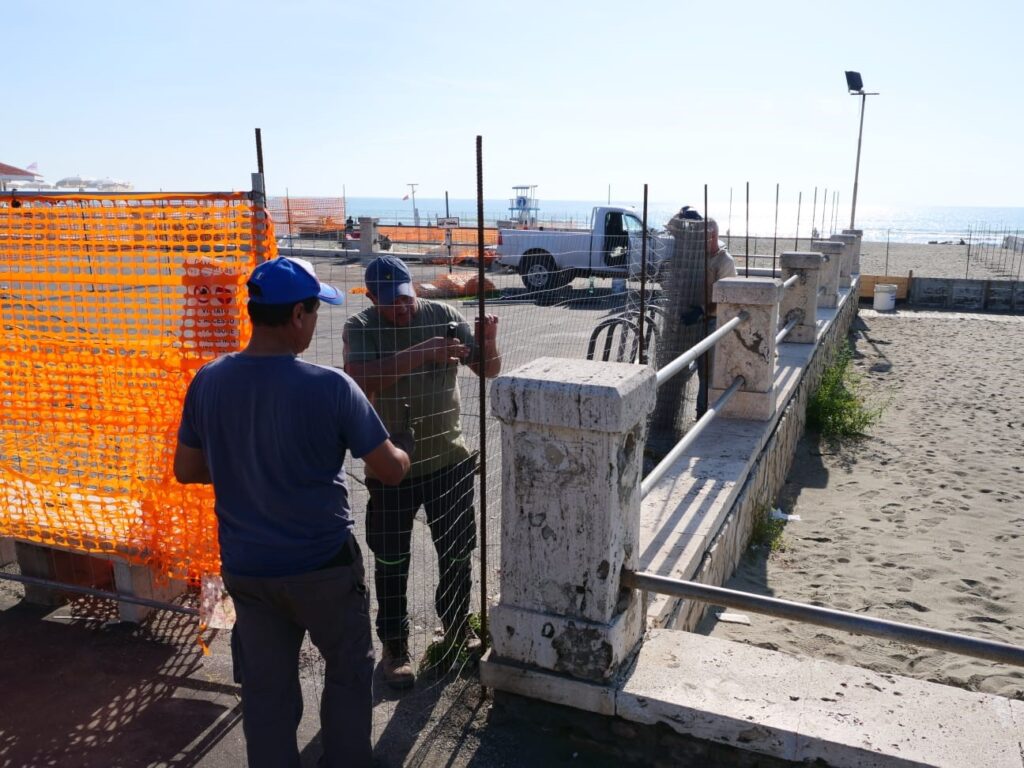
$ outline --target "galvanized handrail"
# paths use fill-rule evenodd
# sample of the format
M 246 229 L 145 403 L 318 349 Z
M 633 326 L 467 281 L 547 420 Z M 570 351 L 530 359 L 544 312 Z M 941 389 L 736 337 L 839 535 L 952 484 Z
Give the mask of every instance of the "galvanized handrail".
M 860 614 L 805 604 L 692 582 L 622 569 L 621 583 L 630 588 L 700 601 L 842 630 L 857 634 L 871 635 L 1002 663 L 1024 667 L 1024 647 L 867 616 Z
M 744 310 L 671 362 L 657 371 L 656 382 L 659 386 L 691 364 L 702 354 L 713 346 L 733 329 L 749 319 L 749 314 Z
M 0 572 L 0 578 L 35 586 L 43 587 L 62 592 L 68 592 L 113 600 L 119 602 L 134 604 L 158 610 L 164 610 L 191 615 L 199 615 L 197 608 L 130 595 L 76 585 L 40 578 L 11 573 Z
M 783 287 L 788 288 L 792 286 L 797 282 L 799 278 L 799 274 L 793 274 L 783 282 Z
M 794 317 L 788 321 L 781 331 L 776 335 L 775 340 L 776 345 L 782 342 L 785 338 L 798 323 L 798 318 Z
M 732 383 L 714 403 L 710 405 L 705 413 L 673 448 L 641 482 L 641 500 L 645 497 L 670 467 L 689 447 L 701 433 L 713 420 L 717 413 L 729 400 L 742 385 L 745 379 L 741 376 L 737 376 Z

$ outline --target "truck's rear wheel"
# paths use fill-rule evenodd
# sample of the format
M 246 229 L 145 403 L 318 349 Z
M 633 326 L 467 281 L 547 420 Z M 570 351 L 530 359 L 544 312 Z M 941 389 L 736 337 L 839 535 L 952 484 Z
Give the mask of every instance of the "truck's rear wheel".
M 568 270 L 558 271 L 551 256 L 547 252 L 524 255 L 520 268 L 520 277 L 526 289 L 530 291 L 544 291 L 562 287 L 572 279 L 572 275 Z

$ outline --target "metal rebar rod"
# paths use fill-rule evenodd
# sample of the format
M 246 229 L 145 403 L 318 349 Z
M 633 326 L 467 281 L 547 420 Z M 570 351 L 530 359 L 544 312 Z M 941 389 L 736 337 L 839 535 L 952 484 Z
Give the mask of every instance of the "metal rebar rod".
M 487 362 L 482 354 L 478 374 L 480 412 L 479 417 L 479 460 L 480 464 L 479 481 L 480 531 L 480 594 L 481 600 L 480 615 L 482 647 L 487 650 L 489 643 L 487 604 L 488 600 L 488 572 L 487 479 L 488 460 L 487 443 L 487 382 L 486 370 Z M 478 328 L 480 336 L 477 341 L 482 353 L 485 346 L 484 339 L 486 332 L 486 301 L 484 253 L 485 249 L 483 180 L 482 135 L 477 135 L 475 141 L 476 165 L 478 282 L 477 294 L 478 304 Z
M 640 307 L 638 323 L 638 341 L 639 345 L 638 356 L 638 361 L 642 366 L 647 364 L 644 330 L 646 310 L 646 302 L 645 298 L 647 271 L 648 239 L 648 186 L 645 182 L 643 190 L 642 227 L 641 256 L 640 289 L 639 303 Z
M 130 595 L 124 595 L 94 588 L 68 584 L 45 579 L 4 572 L 0 572 L 0 578 L 40 587 L 49 588 L 57 591 L 68 592 L 109 599 L 119 602 L 131 603 L 159 610 L 164 610 L 192 615 L 199 615 L 199 610 L 195 608 L 168 603 Z
M 743 384 L 745 379 L 741 376 L 737 376 L 732 383 L 715 402 L 708 407 L 705 413 L 676 445 L 641 482 L 641 500 L 645 497 L 667 471 L 690 446 L 711 422 L 720 410 Z
M 656 375 L 656 382 L 659 386 L 688 366 L 702 354 L 709 349 L 734 328 L 749 319 L 749 314 L 745 311 L 741 311 L 741 313 L 724 324 L 663 368 L 659 369 Z
M 791 331 L 797 323 L 797 318 L 793 318 L 788 321 L 781 331 L 779 332 L 775 338 L 776 345 L 780 344 Z
M 773 255 L 772 268 L 774 272 L 776 265 L 777 246 L 778 228 L 778 220 L 779 198 L 780 186 L 777 182 L 776 187 L 775 212 L 775 216 L 773 238 Z
M 631 588 L 705 602 L 842 630 L 857 634 L 870 635 L 1018 666 L 1024 666 L 1024 647 L 867 616 L 860 614 L 816 606 L 687 581 L 672 579 L 642 572 L 633 572 L 623 569 L 622 584 Z
M 790 287 L 796 284 L 799 279 L 799 274 L 795 274 L 786 279 L 783 283 L 783 287 L 786 288 Z

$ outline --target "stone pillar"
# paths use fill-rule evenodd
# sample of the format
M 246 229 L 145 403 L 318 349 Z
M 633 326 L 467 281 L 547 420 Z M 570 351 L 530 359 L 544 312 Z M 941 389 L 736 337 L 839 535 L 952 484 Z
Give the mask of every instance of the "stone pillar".
M 853 272 L 854 253 L 856 248 L 858 239 L 855 235 L 849 234 L 833 234 L 830 238 L 831 241 L 843 243 L 844 247 L 844 251 L 841 259 L 840 280 L 839 288 L 848 288 L 850 284 L 850 279 Z
M 360 258 L 371 259 L 375 256 L 375 243 L 377 239 L 376 226 L 379 219 L 370 217 L 362 217 L 358 218 L 360 230 L 359 245 L 358 247 Z
M 776 402 L 774 383 L 776 335 L 779 317 L 779 303 L 784 289 L 780 280 L 766 277 L 733 277 L 719 280 L 714 284 L 713 299 L 718 305 L 718 323 L 720 327 L 744 311 L 750 315 L 748 319 L 720 341 L 715 347 L 714 368 L 709 396 L 709 404 L 713 404 L 733 382 L 736 376 L 744 376 L 744 383 L 719 414 L 728 418 L 768 420 L 775 414 Z
M 854 245 L 853 260 L 851 270 L 853 274 L 860 275 L 860 263 L 861 245 L 863 237 L 863 230 L 859 229 L 844 229 L 841 234 L 848 235 L 853 235 L 857 238 Z
M 798 278 L 797 282 L 784 290 L 780 306 L 779 324 L 783 326 L 796 317 L 798 321 L 784 341 L 796 343 L 816 343 L 816 312 L 817 308 L 819 275 L 824 259 L 820 253 L 791 251 L 783 253 L 781 257 L 782 278 L 783 282 L 795 274 Z
M 840 285 L 840 271 L 842 258 L 845 247 L 842 242 L 829 240 L 814 240 L 811 244 L 812 251 L 821 253 L 824 259 L 820 272 L 819 280 L 818 307 L 833 308 L 838 305 L 838 292 Z
M 493 648 L 481 667 L 485 684 L 523 694 L 525 681 L 542 679 L 543 699 L 572 702 L 563 676 L 606 687 L 637 648 L 645 629 L 645 613 L 641 593 L 620 586 L 620 569 L 638 566 L 640 491 L 645 423 L 655 401 L 655 372 L 648 366 L 542 357 L 496 380 L 492 387 L 492 411 L 502 424 L 502 506 L 500 603 L 491 611 L 489 625 Z

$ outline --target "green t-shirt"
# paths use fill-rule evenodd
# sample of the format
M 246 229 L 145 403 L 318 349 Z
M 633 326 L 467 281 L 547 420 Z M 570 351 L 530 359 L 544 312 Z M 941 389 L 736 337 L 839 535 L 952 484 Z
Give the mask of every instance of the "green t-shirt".
M 386 428 L 392 433 L 406 428 L 406 403 L 416 442 L 414 458 L 408 477 L 424 476 L 468 458 L 469 454 L 462 436 L 460 420 L 460 397 L 456 365 L 443 366 L 427 364 L 400 379 L 390 388 L 379 391 L 371 399 Z M 459 312 L 446 303 L 418 298 L 410 326 L 398 327 L 387 323 L 373 306 L 347 319 L 345 327 L 349 362 L 366 362 L 388 357 L 436 336 L 446 336 L 448 324 L 456 321 L 458 339 L 477 353 L 471 328 Z M 368 467 L 366 475 L 373 477 Z

